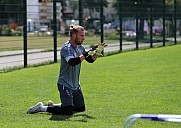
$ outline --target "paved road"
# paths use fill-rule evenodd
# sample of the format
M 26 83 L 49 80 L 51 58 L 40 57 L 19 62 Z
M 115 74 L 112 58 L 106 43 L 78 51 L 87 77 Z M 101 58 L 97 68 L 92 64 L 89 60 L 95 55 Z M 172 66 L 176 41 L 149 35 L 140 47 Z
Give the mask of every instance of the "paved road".
M 14 51 L 0 52 L 0 69 L 2 69 L 12 67 L 16 67 L 23 66 L 24 64 L 23 59 L 24 61 L 23 51 L 21 50 L 17 50 L 19 51 Z M 31 64 L 36 64 L 48 61 L 53 61 L 54 57 L 54 53 L 53 51 L 49 52 L 43 52 L 42 53 L 43 49 L 38 49 L 34 50 L 28 50 L 28 65 Z M 119 45 L 118 43 L 116 44 L 107 44 L 109 45 L 105 48 L 105 52 L 108 52 L 115 51 L 119 50 Z M 123 50 L 128 49 L 132 49 L 136 47 L 135 44 L 131 44 L 133 45 L 123 45 Z M 145 46 L 149 46 L 149 44 L 139 44 L 139 47 Z M 60 59 L 60 54 L 57 50 L 58 60 Z

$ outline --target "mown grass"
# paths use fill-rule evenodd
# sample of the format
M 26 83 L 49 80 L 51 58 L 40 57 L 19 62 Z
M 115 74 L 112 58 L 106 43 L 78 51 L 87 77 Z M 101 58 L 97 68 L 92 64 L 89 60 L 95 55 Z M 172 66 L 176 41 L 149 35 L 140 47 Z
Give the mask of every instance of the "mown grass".
M 76 114 L 70 117 L 53 115 L 47 113 L 25 114 L 29 107 L 35 104 L 39 101 L 45 102 L 50 99 L 59 104 L 59 95 L 56 85 L 59 72 L 59 64 L 55 64 L 44 66 L 27 68 L 11 72 L 0 74 L 0 95 L 1 93 L 0 114 L 1 118 L 0 123 L 0 127 L 5 128 L 25 128 L 23 127 L 32 128 L 60 128 L 118 128 L 122 127 L 125 120 L 129 115 L 137 113 L 152 114 L 181 114 L 180 104 L 181 106 L 181 53 L 181 45 L 177 45 L 171 46 L 146 50 L 142 50 L 118 54 L 105 57 L 101 57 L 93 64 L 83 62 L 80 76 L 82 89 L 84 93 L 87 111 L 85 112 Z M 179 128 L 181 125 L 180 123 L 154 122 L 143 120 L 139 120 L 134 123 L 134 128 Z
M 53 36 L 28 36 L 27 40 L 28 48 L 29 49 L 50 49 L 52 50 L 54 45 L 53 40 Z M 0 46 L 0 52 L 3 51 L 21 50 L 23 49 L 23 37 L 21 36 L 3 36 L 1 37 Z M 100 42 L 100 37 L 98 36 L 86 36 L 86 40 L 84 41 L 84 45 L 94 45 Z M 57 39 L 57 47 L 61 47 L 63 43 L 64 43 L 70 38 L 67 36 L 58 36 Z M 115 40 L 108 40 L 105 42 L 110 43 L 115 43 Z

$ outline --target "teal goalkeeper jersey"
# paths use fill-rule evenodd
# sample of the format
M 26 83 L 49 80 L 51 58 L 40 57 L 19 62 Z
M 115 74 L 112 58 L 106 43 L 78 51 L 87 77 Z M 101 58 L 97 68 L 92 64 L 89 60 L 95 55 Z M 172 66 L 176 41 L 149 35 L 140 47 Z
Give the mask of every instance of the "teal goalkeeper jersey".
M 71 66 L 68 62 L 71 58 L 75 58 L 80 56 L 80 55 L 85 53 L 86 52 L 84 47 L 81 45 L 77 45 L 77 47 L 74 47 L 68 40 L 62 47 L 60 52 L 61 58 L 60 72 L 58 82 L 58 84 L 65 86 L 73 90 L 75 90 L 80 86 L 80 82 L 79 79 L 80 73 L 81 63 L 78 64 L 74 66 Z

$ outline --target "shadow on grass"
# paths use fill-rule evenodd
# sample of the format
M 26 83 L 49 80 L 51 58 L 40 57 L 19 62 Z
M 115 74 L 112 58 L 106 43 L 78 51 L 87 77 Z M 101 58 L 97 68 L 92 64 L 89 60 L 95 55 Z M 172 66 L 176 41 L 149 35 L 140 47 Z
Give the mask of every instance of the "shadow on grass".
M 87 119 L 95 119 L 95 118 L 90 116 L 86 114 L 78 114 L 70 116 L 55 115 L 52 114 L 51 118 L 50 119 L 50 120 L 55 121 L 74 121 L 83 122 L 87 122 Z

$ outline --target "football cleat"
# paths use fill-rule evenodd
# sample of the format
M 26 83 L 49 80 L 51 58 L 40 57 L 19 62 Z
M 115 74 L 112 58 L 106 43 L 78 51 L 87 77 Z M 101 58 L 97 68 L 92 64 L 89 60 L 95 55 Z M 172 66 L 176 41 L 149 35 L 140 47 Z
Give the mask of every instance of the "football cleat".
M 43 106 L 43 103 L 42 102 L 38 102 L 35 106 L 30 107 L 28 111 L 26 112 L 29 114 L 31 114 L 39 112 L 41 107 Z
M 53 107 L 54 105 L 54 103 L 50 100 L 48 101 L 47 101 L 46 105 L 50 107 Z

